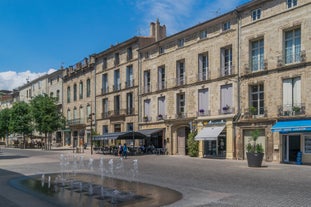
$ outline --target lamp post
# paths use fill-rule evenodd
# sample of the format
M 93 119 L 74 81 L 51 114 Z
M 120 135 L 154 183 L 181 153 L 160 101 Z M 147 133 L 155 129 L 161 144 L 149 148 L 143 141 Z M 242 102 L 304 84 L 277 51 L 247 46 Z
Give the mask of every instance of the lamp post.
M 91 113 L 88 118 L 89 118 L 89 119 L 91 123 L 90 122 L 90 126 L 91 130 L 90 128 L 90 133 L 91 147 L 91 155 L 93 155 L 93 149 L 92 134 L 92 129 L 93 117 L 94 113 Z

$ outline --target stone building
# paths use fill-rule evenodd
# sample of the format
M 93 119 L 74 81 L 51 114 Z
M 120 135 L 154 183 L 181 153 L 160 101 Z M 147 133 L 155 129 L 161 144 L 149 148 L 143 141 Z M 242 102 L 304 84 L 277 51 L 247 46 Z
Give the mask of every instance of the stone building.
M 143 129 L 154 128 L 165 128 L 165 135 L 163 141 L 170 154 L 187 154 L 187 133 L 193 129 L 199 130 L 196 140 L 200 140 L 200 157 L 219 157 L 245 159 L 245 146 L 253 130 L 258 130 L 260 134 L 259 142 L 263 144 L 266 161 L 294 162 L 298 151 L 302 152 L 303 162 L 310 162 L 310 146 L 311 139 L 308 133 L 311 128 L 308 96 L 304 96 L 310 88 L 308 84 L 310 64 L 308 57 L 310 53 L 310 2 L 302 0 L 298 1 L 287 0 L 265 1 L 254 0 L 232 11 L 156 42 L 140 50 L 142 68 L 140 99 L 142 110 L 140 117 L 140 124 Z
M 95 119 L 92 115 L 95 110 L 95 59 L 92 55 L 88 58 L 85 58 L 74 65 L 64 69 L 63 76 L 63 113 L 67 121 L 67 125 L 64 131 L 64 146 L 71 146 L 75 147 L 79 151 L 83 151 L 83 145 L 86 143 L 90 143 L 91 127 L 91 123 L 93 124 Z
M 120 139 L 121 134 L 123 142 L 127 142 L 128 145 L 142 145 L 143 139 L 138 140 L 136 138 L 143 136 L 141 132 L 137 132 L 139 129 L 138 123 L 139 105 L 139 101 L 138 94 L 140 82 L 139 83 L 140 70 L 138 49 L 150 44 L 156 40 L 165 37 L 166 33 L 165 25 L 161 26 L 158 20 L 156 23 L 150 23 L 150 37 L 134 37 L 116 45 L 113 45 L 106 50 L 96 54 L 96 113 L 95 111 L 97 133 L 101 134 L 94 139 L 103 141 L 103 145 L 116 145 L 117 143 L 116 139 Z M 134 142 L 133 143 L 134 139 L 138 141 Z
M 311 113 L 310 106 L 311 101 L 308 95 L 311 89 L 310 80 L 311 58 L 311 46 L 310 42 L 311 36 L 311 2 L 306 0 L 283 0 L 271 1 L 267 0 L 265 1 L 253 1 L 236 9 L 238 13 L 240 31 L 239 44 L 240 56 L 239 60 L 240 64 L 240 89 L 238 95 L 241 107 L 241 117 L 236 123 L 236 157 L 239 159 L 245 159 L 245 146 L 248 141 L 251 131 L 257 129 L 260 133 L 259 141 L 263 146 L 265 150 L 265 158 L 267 161 L 296 162 L 297 152 L 302 152 L 303 163 L 311 163 L 311 139 L 310 135 L 311 125 L 310 117 Z

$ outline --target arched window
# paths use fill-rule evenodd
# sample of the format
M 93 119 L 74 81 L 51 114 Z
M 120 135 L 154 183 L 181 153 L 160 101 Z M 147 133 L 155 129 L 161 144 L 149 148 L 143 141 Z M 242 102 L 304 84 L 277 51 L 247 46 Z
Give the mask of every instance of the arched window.
M 90 97 L 91 93 L 91 83 L 90 79 L 87 79 L 87 97 Z
M 83 99 L 83 83 L 84 82 L 80 81 L 79 88 L 79 98 L 82 99 Z
M 70 103 L 70 98 L 71 100 L 70 95 L 71 92 L 70 91 L 70 86 L 68 86 L 67 89 L 67 103 Z
M 77 101 L 77 86 L 78 85 L 74 84 L 74 98 L 73 96 L 74 101 Z

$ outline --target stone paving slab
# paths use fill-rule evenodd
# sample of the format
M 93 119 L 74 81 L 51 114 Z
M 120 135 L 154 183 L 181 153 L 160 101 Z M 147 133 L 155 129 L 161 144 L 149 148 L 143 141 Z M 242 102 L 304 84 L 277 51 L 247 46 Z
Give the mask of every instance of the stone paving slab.
M 175 189 L 183 194 L 182 200 L 170 205 L 170 207 L 225 206 L 223 207 L 236 206 L 242 207 L 247 206 L 306 207 L 311 206 L 311 166 L 278 164 L 279 163 L 264 163 L 265 167 L 259 168 L 248 168 L 246 161 L 230 160 L 218 160 L 195 158 L 180 156 L 148 155 L 144 156 L 128 157 L 124 162 L 127 166 L 136 158 L 139 164 L 139 176 L 138 181 Z M 0 155 L 0 169 L 9 171 L 18 175 L 29 175 L 59 171 L 59 157 L 61 153 L 70 156 L 83 156 L 86 160 L 90 158 L 98 161 L 102 157 L 106 161 L 110 159 L 118 159 L 117 157 L 108 155 L 96 154 L 91 155 L 89 150 L 79 154 L 67 150 L 49 151 L 50 152 L 25 150 L 20 151 L 5 149 Z M 35 203 L 43 202 L 29 195 L 24 195 L 7 185 L 8 176 L 2 176 L 0 172 L 0 195 L 5 197 L 0 202 L 6 202 L 10 205 L 16 206 L 28 206 L 16 202 L 12 194 L 31 200 Z

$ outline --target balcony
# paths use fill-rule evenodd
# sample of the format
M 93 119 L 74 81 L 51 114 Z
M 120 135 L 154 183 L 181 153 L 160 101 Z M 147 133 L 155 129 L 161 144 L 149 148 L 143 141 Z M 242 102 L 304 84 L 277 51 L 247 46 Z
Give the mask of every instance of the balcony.
M 150 93 L 151 91 L 151 85 L 147 84 L 149 85 L 145 85 L 144 88 L 144 93 Z
M 160 81 L 162 82 L 158 82 L 158 90 L 163 90 L 167 88 L 167 86 L 166 81 Z
M 122 90 L 121 89 L 121 84 L 116 84 L 114 85 L 113 86 L 113 90 L 114 92 Z
M 180 78 L 176 78 L 176 86 L 181 86 L 186 84 L 186 78 L 184 77 L 178 77 Z
M 79 125 L 84 124 L 84 123 L 83 119 L 79 118 L 75 119 L 67 120 L 67 125 L 70 126 Z
M 230 66 L 225 66 L 221 68 L 221 77 L 228 76 L 228 75 L 232 75 L 233 67 L 232 65 L 228 65 Z
M 126 114 L 129 115 L 134 115 L 135 113 L 135 109 L 133 108 L 127 108 L 126 110 Z
M 101 89 L 102 95 L 109 93 L 109 87 L 108 86 Z
M 130 80 L 125 82 L 125 87 L 128 88 L 134 87 L 134 80 Z
M 292 105 L 292 104 L 283 105 L 278 107 L 278 115 L 281 116 L 294 116 L 305 115 L 305 104 L 303 103 L 299 103 L 301 104 L 296 104 Z
M 175 113 L 175 118 L 178 119 L 183 119 L 187 118 L 187 114 L 183 112 L 184 113 L 180 112 L 176 114 Z
M 219 108 L 219 115 L 230 114 L 236 113 L 235 112 L 235 108 L 234 107 L 226 106 L 224 108 L 223 106 L 220 110 Z
M 161 114 L 160 113 L 157 117 L 157 121 L 159 121 L 167 119 L 167 115 Z
M 200 109 L 197 113 L 198 118 L 200 116 L 209 116 L 210 114 L 210 110 L 208 110 Z
M 262 107 L 258 110 L 258 108 L 254 107 L 249 107 L 251 108 L 246 108 L 244 109 L 244 113 L 243 118 L 246 119 L 255 118 L 262 117 L 266 117 L 268 112 L 266 108 Z
M 105 119 L 110 117 L 111 116 L 111 112 L 109 111 L 105 111 L 107 112 L 103 112 L 102 115 L 102 119 Z
M 198 81 L 204 81 L 209 79 L 209 73 L 207 72 L 200 72 L 198 75 Z

